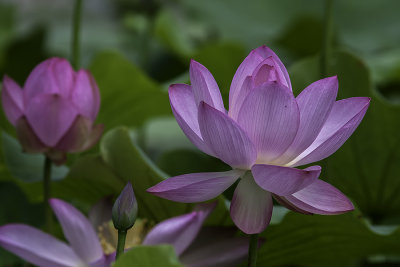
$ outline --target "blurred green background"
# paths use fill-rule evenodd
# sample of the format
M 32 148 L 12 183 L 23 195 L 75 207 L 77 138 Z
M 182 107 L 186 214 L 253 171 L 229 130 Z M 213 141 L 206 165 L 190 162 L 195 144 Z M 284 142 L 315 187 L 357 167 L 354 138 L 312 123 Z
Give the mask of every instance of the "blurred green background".
M 194 58 L 208 68 L 214 75 L 226 101 L 231 80 L 239 64 L 252 49 L 264 44 L 272 48 L 288 68 L 295 93 L 321 77 L 320 58 L 326 31 L 325 1 L 313 0 L 302 1 L 290 0 L 271 1 L 261 0 L 240 1 L 236 0 L 140 0 L 84 0 L 81 34 L 81 66 L 91 70 L 100 88 L 102 101 L 98 122 L 104 123 L 106 130 L 100 145 L 85 154 L 70 156 L 67 166 L 56 169 L 53 175 L 54 196 L 68 200 L 84 211 L 104 196 L 116 196 L 127 180 L 131 180 L 138 198 L 141 216 L 157 221 L 189 210 L 188 205 L 173 203 L 148 195 L 144 190 L 166 177 L 190 172 L 223 170 L 227 168 L 222 162 L 201 153 L 189 142 L 177 125 L 170 110 L 167 89 L 170 84 L 180 82 L 187 83 L 190 59 Z M 259 253 L 259 266 L 400 266 L 400 1 L 394 0 L 373 1 L 334 0 L 331 11 L 332 21 L 326 76 L 339 75 L 339 99 L 354 96 L 368 96 L 372 98 L 371 105 L 361 125 L 340 150 L 328 159 L 318 163 L 324 168 L 321 178 L 336 186 L 351 198 L 356 207 L 354 212 L 338 216 L 307 216 L 275 209 L 273 223 L 263 234 L 266 240 Z M 74 0 L 0 0 L 0 75 L 7 74 L 22 85 L 30 71 L 41 61 L 52 56 L 71 58 L 71 31 Z M 12 222 L 21 222 L 41 227 L 42 208 L 41 173 L 42 157 L 21 154 L 14 130 L 1 113 L 0 196 L 0 225 Z M 24 266 L 20 260 L 0 249 L 0 266 Z M 207 224 L 232 224 L 223 205 Z M 231 192 L 225 192 L 228 200 Z

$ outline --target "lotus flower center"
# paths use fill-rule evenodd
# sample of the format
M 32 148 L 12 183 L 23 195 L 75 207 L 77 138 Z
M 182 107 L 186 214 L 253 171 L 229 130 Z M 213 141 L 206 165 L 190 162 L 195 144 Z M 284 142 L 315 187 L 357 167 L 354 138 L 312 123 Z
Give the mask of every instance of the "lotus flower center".
M 106 222 L 98 227 L 97 232 L 102 248 L 105 254 L 109 255 L 116 251 L 118 236 L 118 231 L 114 227 L 112 221 L 108 221 L 110 222 Z M 137 219 L 133 227 L 127 231 L 126 241 L 125 246 L 126 250 L 131 248 L 142 244 L 144 238 L 151 229 L 152 225 L 145 219 Z

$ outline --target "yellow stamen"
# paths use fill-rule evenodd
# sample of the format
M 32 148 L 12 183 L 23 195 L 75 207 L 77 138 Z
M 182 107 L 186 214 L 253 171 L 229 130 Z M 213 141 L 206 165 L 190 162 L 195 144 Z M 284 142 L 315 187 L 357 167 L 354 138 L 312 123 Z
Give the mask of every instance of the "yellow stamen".
M 118 231 L 114 227 L 111 221 L 105 223 L 98 227 L 98 236 L 104 252 L 106 254 L 110 254 L 116 251 L 117 242 L 118 238 Z M 126 238 L 125 248 L 128 249 L 141 244 L 143 240 L 146 235 L 150 230 L 152 228 L 152 224 L 145 219 L 137 219 L 133 227 L 128 230 Z

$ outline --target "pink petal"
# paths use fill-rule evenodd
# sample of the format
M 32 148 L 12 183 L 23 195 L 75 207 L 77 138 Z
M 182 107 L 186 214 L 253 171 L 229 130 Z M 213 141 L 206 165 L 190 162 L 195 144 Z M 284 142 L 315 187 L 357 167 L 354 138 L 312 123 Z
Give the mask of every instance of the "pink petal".
M 289 147 L 296 135 L 299 123 L 299 110 L 295 99 L 292 93 L 284 86 L 274 82 L 272 83 L 265 83 L 261 86 L 252 90 L 248 95 L 241 108 L 238 118 L 238 123 L 247 133 L 256 146 L 258 154 L 257 159 L 257 163 L 266 163 L 270 162 L 279 156 Z
M 177 122 L 185 134 L 192 143 L 197 147 L 204 152 L 208 154 L 213 155 L 213 153 L 204 142 L 200 131 L 198 119 L 198 107 L 195 100 L 193 93 L 190 86 L 185 84 L 174 84 L 169 87 L 169 97 L 171 105 L 172 110 Z
M 68 100 L 57 94 L 48 94 L 46 95 L 42 95 L 30 100 L 26 108 L 26 116 L 30 125 L 41 141 L 48 146 L 52 147 L 55 146 L 68 130 L 71 126 L 77 115 L 77 112 L 74 107 Z
M 279 76 L 283 76 L 285 83 L 281 78 L 282 84 L 287 86 L 290 90 L 292 89 L 290 81 L 289 76 L 285 67 L 276 54 L 270 49 L 264 45 L 252 51 L 245 59 L 238 68 L 233 78 L 230 89 L 229 100 L 229 109 L 232 109 L 236 104 L 239 99 L 240 91 L 247 76 L 252 76 L 255 70 L 265 59 L 270 58 L 273 60 L 275 68 Z
M 216 206 L 216 202 L 212 202 L 214 203 L 209 203 L 198 205 L 196 210 L 190 213 L 175 217 L 165 220 L 158 224 L 148 233 L 143 242 L 144 245 L 148 245 L 169 244 L 174 246 L 177 254 L 180 255 L 193 241 L 198 234 L 202 225 L 205 220 Z
M 98 87 L 93 77 L 89 71 L 83 70 L 77 71 L 75 82 L 72 93 L 71 97 L 73 102 L 77 108 L 80 114 L 88 118 L 93 122 L 96 118 L 99 111 L 100 103 L 100 95 Z
M 206 201 L 215 198 L 233 184 L 244 172 L 239 170 L 231 170 L 233 171 L 208 173 L 195 173 L 182 175 L 170 178 L 148 189 L 147 191 L 157 196 L 174 201 L 189 203 Z
M 290 202 L 284 197 L 273 194 L 274 199 L 280 204 L 290 210 L 300 213 L 308 215 L 312 215 L 312 213 L 306 211 L 301 209 Z
M 331 215 L 344 213 L 350 211 L 354 209 L 354 207 L 350 200 L 341 192 L 336 188 L 329 184 L 321 180 L 316 180 L 315 182 L 302 190 L 297 192 L 290 196 L 285 197 L 287 201 L 298 208 L 307 212 L 318 214 Z
M 265 230 L 271 220 L 273 205 L 272 197 L 270 192 L 265 191 L 257 185 L 251 175 L 249 174 L 241 179 L 234 193 L 231 204 L 230 211 L 231 217 L 236 226 L 246 234 L 251 234 L 260 233 Z
M 256 150 L 254 144 L 238 124 L 225 114 L 213 108 L 206 103 L 202 102 L 199 107 L 199 122 L 200 128 L 204 141 L 213 152 L 214 155 L 226 163 L 233 167 L 241 169 L 248 169 L 256 161 Z
M 336 76 L 327 78 L 314 82 L 302 91 L 296 98 L 300 113 L 300 122 L 296 137 L 285 153 L 273 163 L 286 164 L 295 158 L 308 147 L 309 147 L 321 130 L 331 111 L 336 99 L 338 88 L 338 81 Z
M 237 236 L 236 234 L 237 230 L 235 228 L 221 227 L 203 227 L 197 237 L 187 250 L 179 257 L 180 261 L 186 266 L 195 267 L 211 267 L 222 266 L 220 267 L 238 266 L 246 257 L 248 253 L 248 238 L 243 236 Z
M 312 166 L 307 168 L 303 170 L 281 166 L 258 164 L 252 167 L 252 172 L 255 182 L 263 189 L 278 195 L 283 196 L 290 195 L 298 191 L 303 189 L 311 184 L 317 180 L 321 172 L 321 166 Z
M 356 97 L 345 99 L 335 102 L 331 112 L 327 120 L 313 143 L 303 152 L 291 162 L 286 165 L 291 166 L 298 166 L 321 160 L 331 155 L 344 144 L 344 143 L 351 135 L 359 125 L 367 110 L 370 102 L 370 98 L 364 97 Z
M 23 114 L 24 109 L 23 96 L 23 92 L 20 86 L 12 79 L 5 75 L 3 79 L 2 97 L 2 101 L 3 109 L 8 120 L 15 126 L 17 121 Z
M 103 257 L 103 252 L 98 238 L 89 220 L 79 211 L 71 205 L 59 199 L 51 199 L 50 204 L 63 229 L 64 235 L 77 255 L 79 255 L 84 261 L 88 263 L 97 261 Z
M 241 90 L 244 82 L 247 77 L 252 75 L 257 66 L 265 59 L 259 54 L 254 50 L 250 52 L 250 53 L 239 66 L 234 76 L 230 87 L 229 98 L 229 110 L 233 109 L 236 105 L 236 101 L 240 101 Z
M 96 143 L 100 138 L 103 131 L 103 125 L 97 125 L 93 128 L 91 120 L 80 115 L 78 115 L 70 128 L 67 132 L 57 144 L 55 148 L 62 151 L 71 152 L 81 152 L 87 149 Z
M 69 246 L 57 239 L 28 225 L 16 224 L 9 224 L 4 226 L 0 227 L 0 246 L 9 251 L 17 255 L 27 261 L 35 265 L 40 266 L 68 267 L 73 266 L 83 266 L 84 264 L 82 261 Z
M 65 59 L 61 58 L 57 58 L 53 66 L 52 70 L 54 77 L 55 80 L 58 87 L 58 92 L 65 97 L 67 97 L 71 96 L 72 91 L 74 83 L 76 76 L 75 72 L 69 62 Z
M 51 58 L 42 62 L 35 67 L 29 75 L 25 83 L 24 88 L 24 95 L 26 101 L 31 99 L 41 94 L 48 94 L 59 93 L 57 85 L 55 80 L 52 74 L 53 74 L 51 69 L 55 62 L 59 60 L 58 58 Z
M 266 64 L 262 64 L 257 68 L 254 75 L 253 74 L 254 80 L 254 86 L 259 86 L 266 82 L 273 82 L 278 80 L 274 79 L 275 76 L 276 78 L 276 72 L 274 67 L 270 65 Z
M 273 58 L 274 57 L 270 56 L 260 63 L 253 73 L 254 84 L 255 88 L 267 82 L 277 82 L 289 88 L 289 86 L 286 81 L 284 73 L 281 70 L 278 64 Z
M 91 132 L 86 141 L 84 145 L 79 152 L 87 150 L 91 148 L 96 144 L 98 143 L 101 138 L 104 131 L 104 125 L 102 124 L 97 124 L 92 127 Z
M 67 132 L 57 144 L 55 148 L 62 151 L 73 152 L 77 152 L 81 150 L 85 143 L 91 132 L 92 124 L 91 120 L 80 115 L 78 115 L 73 123 Z
M 253 80 L 252 76 L 247 76 L 243 83 L 241 88 L 238 92 L 238 96 L 237 97 L 234 105 L 230 107 L 229 112 L 229 116 L 236 121 L 240 110 L 244 101 L 245 100 L 247 96 L 253 88 Z
M 195 61 L 191 59 L 190 70 L 190 77 L 192 90 L 197 106 L 199 105 L 201 101 L 205 102 L 216 109 L 222 112 L 226 112 L 224 106 L 221 94 L 217 84 L 214 78 L 207 68 Z
M 74 72 L 71 66 L 67 60 L 60 58 L 52 58 L 44 61 L 35 67 L 28 77 L 24 86 L 25 101 L 28 101 L 33 98 L 42 94 L 59 94 L 63 96 L 68 98 L 70 95 L 72 87 L 74 80 Z
M 257 54 L 258 54 L 264 58 L 265 59 L 269 58 L 270 57 L 272 58 L 276 65 L 275 65 L 278 72 L 279 76 L 283 75 L 284 79 L 286 82 L 287 83 L 283 83 L 283 79 L 281 79 L 283 84 L 289 88 L 291 91 L 292 89 L 292 88 L 290 80 L 289 75 L 284 65 L 279 58 L 271 49 L 264 45 L 255 50 Z
M 31 153 L 42 153 L 47 151 L 48 149 L 39 139 L 34 132 L 28 122 L 25 116 L 24 116 L 19 119 L 18 120 L 16 124 L 16 130 L 18 139 L 24 151 L 24 152 Z

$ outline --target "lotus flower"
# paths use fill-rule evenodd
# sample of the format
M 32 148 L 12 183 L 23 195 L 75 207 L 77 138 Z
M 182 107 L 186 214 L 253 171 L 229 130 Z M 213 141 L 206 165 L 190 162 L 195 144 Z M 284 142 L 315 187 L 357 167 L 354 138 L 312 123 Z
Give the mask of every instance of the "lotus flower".
M 50 203 L 60 223 L 69 245 L 41 231 L 27 225 L 19 224 L 9 224 L 0 227 L 0 246 L 35 265 L 46 267 L 50 266 L 77 267 L 83 266 L 98 267 L 109 267 L 115 258 L 115 252 L 107 254 L 103 252 L 102 245 L 91 223 L 84 215 L 71 205 L 61 200 L 51 198 Z M 230 228 L 202 228 L 203 223 L 215 206 L 215 202 L 199 205 L 195 211 L 163 221 L 157 225 L 146 235 L 142 244 L 147 245 L 169 244 L 173 246 L 181 261 L 189 267 L 230 266 L 236 264 L 245 258 L 248 247 L 246 238 L 233 236 L 235 232 Z M 128 233 L 135 230 L 136 224 Z
M 103 267 L 108 267 L 114 258 L 110 255 L 108 256 L 104 254 L 100 243 L 95 231 L 87 218 L 79 211 L 68 203 L 58 199 L 51 199 L 50 204 L 60 223 L 66 239 L 70 246 L 46 233 L 27 225 L 19 224 L 9 224 L 0 227 L 0 246 L 9 251 L 15 254 L 34 265 L 46 267 L 51 266 L 76 267 L 80 266 Z
M 231 166 L 232 170 L 225 172 L 195 173 L 182 175 L 170 178 L 147 190 L 160 197 L 179 202 L 199 202 L 208 200 L 217 196 L 240 179 L 233 196 L 230 207 L 231 218 L 242 231 L 249 234 L 260 233 L 269 225 L 273 207 L 272 195 L 285 206 L 293 210 L 304 213 L 337 214 L 353 210 L 352 202 L 337 189 L 318 178 L 321 171 L 321 166 L 313 166 L 302 169 L 294 168 L 324 159 L 336 151 L 353 133 L 363 118 L 369 105 L 370 99 L 365 97 L 356 97 L 336 101 L 338 81 L 336 76 L 316 81 L 303 90 L 296 98 L 293 94 L 291 83 L 286 69 L 275 53 L 265 45 L 252 51 L 238 68 L 231 84 L 229 95 L 229 112 L 225 110 L 218 86 L 211 73 L 201 63 L 191 60 L 190 75 L 191 85 L 175 84 L 169 87 L 169 96 L 172 110 L 178 123 L 191 142 L 204 152 L 221 160 Z
M 25 152 L 32 153 L 45 153 L 55 162 L 61 164 L 64 160 L 67 152 L 81 152 L 93 146 L 101 136 L 104 126 L 93 124 L 98 114 L 100 103 L 99 91 L 95 81 L 89 72 L 85 70 L 74 71 L 67 60 L 59 58 L 51 58 L 41 63 L 31 72 L 22 89 L 17 83 L 7 76 L 3 78 L 2 104 L 7 118 L 16 128 L 18 138 Z

